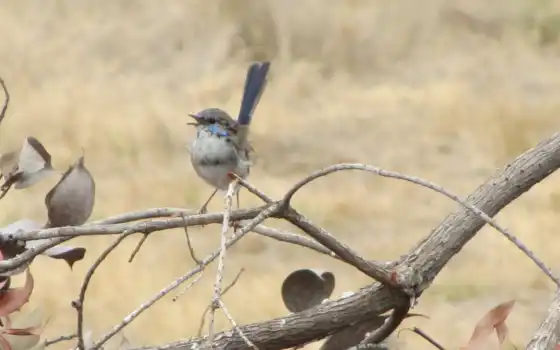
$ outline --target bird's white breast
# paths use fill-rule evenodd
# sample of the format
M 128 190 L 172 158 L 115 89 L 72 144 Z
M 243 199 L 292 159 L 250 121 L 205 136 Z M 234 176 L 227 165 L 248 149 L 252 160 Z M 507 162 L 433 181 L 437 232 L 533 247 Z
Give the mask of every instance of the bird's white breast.
M 191 154 L 191 162 L 197 174 L 212 186 L 222 190 L 227 190 L 230 180 L 228 173 L 233 172 L 242 177 L 246 177 L 249 172 L 249 167 L 239 156 L 238 152 L 232 143 L 227 141 L 227 138 L 213 135 L 202 129 L 198 131 L 198 136 L 192 143 L 190 152 Z

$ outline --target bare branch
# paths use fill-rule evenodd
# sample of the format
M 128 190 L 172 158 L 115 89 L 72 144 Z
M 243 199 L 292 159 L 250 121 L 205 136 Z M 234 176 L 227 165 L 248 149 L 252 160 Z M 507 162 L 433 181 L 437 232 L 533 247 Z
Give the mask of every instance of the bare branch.
M 130 256 L 128 260 L 129 264 L 130 263 L 132 262 L 147 239 L 148 238 L 148 234 L 143 234 L 140 240 L 135 247 Z
M 94 350 L 106 342 L 135 319 L 142 313 L 170 292 L 175 289 L 187 280 L 203 271 L 204 268 L 219 256 L 219 251 L 216 251 L 204 259 L 201 264 L 190 271 L 186 274 L 177 279 L 157 293 L 156 295 L 141 305 L 135 310 L 125 317 L 122 322 L 117 325 L 110 331 L 106 334 L 96 343 L 96 347 L 91 350 Z M 230 238 L 226 241 L 225 245 L 227 249 L 236 243 L 257 225 L 272 215 L 279 210 L 279 205 L 273 203 L 261 212 L 252 220 L 246 224 Z
M 528 150 L 502 169 L 475 190 L 466 200 L 469 205 L 478 208 L 491 217 L 495 216 L 498 212 L 560 167 L 560 133 L 554 133 L 551 137 L 541 142 L 534 148 Z M 402 258 L 396 270 L 406 285 L 416 290 L 419 295 L 429 286 L 437 274 L 447 263 L 487 222 L 480 216 L 473 214 L 472 210 L 461 207 L 454 213 L 448 215 L 432 233 L 407 255 Z M 552 274 L 546 270 L 547 277 Z
M 238 273 L 231 283 L 225 287 L 221 294 L 221 296 L 223 296 L 236 284 L 244 270 L 243 267 Z M 204 312 L 202 313 L 201 322 L 198 331 L 198 336 L 201 336 L 203 327 L 204 327 L 205 319 L 207 314 L 210 310 L 212 306 L 212 304 L 208 305 Z
M 375 344 L 380 342 L 384 340 L 391 335 L 408 315 L 411 306 L 410 302 L 394 309 L 389 317 L 382 326 L 377 329 L 366 336 L 363 340 L 359 345 L 367 347 L 368 344 Z
M 411 328 L 413 329 L 406 329 L 404 330 L 409 330 L 417 334 L 423 338 L 439 350 L 445 350 L 445 348 L 436 341 L 426 333 L 420 329 L 416 327 Z
M 187 289 L 191 287 L 197 283 L 200 279 L 202 275 L 198 273 L 200 273 L 203 269 L 196 269 L 198 270 L 193 270 L 187 274 L 176 280 L 169 286 L 157 293 L 156 296 L 141 305 L 135 310 L 124 318 L 121 323 L 117 325 L 110 331 L 106 334 L 88 350 L 95 350 L 100 349 L 105 343 L 119 332 L 130 323 L 143 312 L 153 305 L 156 302 L 162 298 L 167 294 L 173 289 L 177 287 L 183 282 L 195 275 L 197 276 L 187 287 Z
M 170 217 L 182 215 L 194 215 L 198 213 L 193 210 L 188 210 L 180 208 L 152 208 L 144 210 L 126 213 L 117 215 L 102 220 L 89 223 L 93 225 L 98 224 L 117 224 L 141 220 L 165 217 Z
M 75 339 L 77 336 L 76 334 L 72 334 L 70 335 L 66 335 L 60 336 L 56 338 L 49 340 L 45 340 L 43 344 L 44 347 L 47 347 L 63 341 L 67 341 Z
M 62 237 L 71 238 L 82 236 L 99 235 L 109 235 L 120 234 L 128 230 L 135 230 L 138 232 L 149 233 L 177 228 L 183 228 L 186 222 L 186 226 L 197 226 L 221 223 L 223 220 L 223 213 L 209 213 L 198 215 L 185 215 L 185 218 L 181 217 L 143 221 L 131 223 L 105 223 L 105 222 L 86 224 L 82 226 L 69 226 L 22 232 L 13 235 L 4 239 L 7 241 L 22 240 L 22 241 L 42 239 L 49 239 Z M 232 211 L 231 216 L 231 221 L 236 221 L 252 219 L 271 205 L 266 204 L 262 206 L 249 209 L 244 209 Z
M 194 262 L 199 265 L 201 264 L 201 260 L 199 260 L 196 256 L 196 254 L 191 242 L 189 233 L 188 232 L 188 228 L 185 224 L 184 229 L 184 230 L 186 238 L 189 251 L 191 257 Z
M 299 182 L 285 195 L 284 199 L 285 203 L 289 203 L 294 194 L 305 185 L 316 179 L 338 171 L 347 170 L 361 170 L 374 173 L 380 176 L 398 179 L 413 183 L 437 192 L 449 198 L 467 208 L 478 216 L 484 221 L 501 233 L 516 246 L 526 255 L 560 288 L 560 280 L 552 274 L 552 271 L 532 252 L 507 229 L 502 227 L 486 213 L 470 203 L 462 200 L 457 196 L 438 185 L 420 178 L 406 175 L 363 164 L 337 164 L 316 172 Z M 377 280 L 380 278 L 373 277 Z
M 349 247 L 339 241 L 323 229 L 315 225 L 308 219 L 294 210 L 290 209 L 284 214 L 285 219 L 309 235 L 323 245 L 332 251 L 345 262 L 355 267 L 367 275 L 384 284 L 391 286 L 398 287 L 392 277 L 389 270 L 381 263 L 366 260 L 360 256 Z
M 218 299 L 219 308 L 223 311 L 226 316 L 226 317 L 230 322 L 232 324 L 233 328 L 237 333 L 245 342 L 250 348 L 258 350 L 258 349 L 246 336 L 239 328 L 237 324 L 227 309 L 225 305 L 221 299 Z M 210 341 L 210 346 L 212 349 L 212 345 Z
M 225 198 L 225 207 L 221 232 L 220 251 L 218 258 L 218 264 L 215 283 L 214 284 L 214 293 L 211 305 L 209 330 L 208 343 L 211 349 L 214 332 L 214 324 L 215 310 L 221 305 L 220 301 L 221 295 L 221 286 L 225 265 L 224 266 L 226 250 L 226 236 L 230 226 L 230 217 L 233 198 L 235 190 L 238 185 L 238 181 L 236 180 L 230 182 Z
M 269 227 L 263 225 L 259 225 L 252 230 L 252 231 L 259 234 L 279 241 L 293 244 L 308 248 L 317 252 L 331 257 L 336 259 L 341 260 L 336 254 L 315 241 L 301 235 Z
M 547 312 L 547 315 L 535 333 L 533 337 L 525 349 L 530 350 L 555 349 L 560 342 L 560 289 L 558 289 L 550 306 Z
M 364 321 L 371 317 L 402 306 L 410 301 L 403 295 L 395 292 L 389 287 L 374 283 L 351 296 L 322 304 L 304 311 L 268 321 L 238 327 L 255 346 L 272 350 L 285 348 L 320 339 L 360 321 Z M 397 281 L 419 295 L 427 288 L 449 260 L 482 228 L 486 221 L 469 209 L 461 207 L 458 211 L 446 217 L 436 229 L 406 256 L 401 259 L 393 272 Z M 482 185 L 465 201 L 492 217 L 508 204 L 560 167 L 560 134 L 556 133 L 532 149 L 527 151 Z M 232 330 L 216 334 L 213 346 L 218 348 L 231 347 L 246 349 L 248 345 Z M 173 350 L 194 348 L 206 342 L 204 337 L 175 342 L 158 348 Z M 302 219 L 288 212 L 294 222 Z
M 247 189 L 247 190 L 253 194 L 258 197 L 266 203 L 272 203 L 274 200 L 258 189 L 252 185 L 246 180 L 240 177 L 235 174 L 231 174 L 240 182 L 238 183 Z
M 0 261 L 0 273 L 12 270 L 24 264 L 43 252 L 52 247 L 67 241 L 72 238 L 80 236 L 120 234 L 128 230 L 129 231 L 148 233 L 175 228 L 184 227 L 184 222 L 183 218 L 170 218 L 172 219 L 153 220 L 127 224 L 128 223 L 108 223 L 104 221 L 95 222 L 81 226 L 71 226 L 29 231 L 25 232 L 21 231 L 3 239 L 7 242 L 22 240 L 22 241 L 42 239 L 48 239 L 46 243 L 31 248 L 11 259 Z M 211 213 L 213 214 L 195 215 L 186 217 L 187 224 L 191 226 L 222 222 L 223 217 L 223 213 Z M 245 209 L 232 212 L 231 216 L 232 220 L 241 220 L 254 218 L 265 209 L 271 206 L 266 204 L 265 206 L 249 209 Z M 277 211 L 269 215 L 276 215 Z
M 121 235 L 106 249 L 102 253 L 90 268 L 87 273 L 85 277 L 80 291 L 78 300 L 73 302 L 72 304 L 77 311 L 77 324 L 78 346 L 79 350 L 85 350 L 84 334 L 83 329 L 83 319 L 84 305 L 87 289 L 92 278 L 96 270 L 100 265 L 107 257 L 125 238 L 134 233 L 134 231 L 126 231 Z

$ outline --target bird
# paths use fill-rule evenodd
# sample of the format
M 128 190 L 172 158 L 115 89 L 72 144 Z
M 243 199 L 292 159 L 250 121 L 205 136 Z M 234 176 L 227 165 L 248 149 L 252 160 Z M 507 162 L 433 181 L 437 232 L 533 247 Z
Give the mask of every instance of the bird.
M 233 119 L 227 112 L 222 109 L 214 107 L 204 109 L 194 114 L 187 114 L 195 120 L 186 124 L 196 126 L 196 136 L 190 144 L 190 157 L 192 166 L 199 177 L 215 189 L 199 210 L 199 214 L 206 213 L 208 204 L 218 191 L 226 191 L 231 181 L 230 172 L 245 180 L 249 176 L 251 167 L 251 155 L 254 150 L 248 141 L 249 127 L 255 110 L 266 87 L 268 74 L 271 62 L 267 61 L 252 63 L 247 70 L 243 93 L 237 120 Z M 238 188 L 236 194 L 238 208 L 239 204 Z

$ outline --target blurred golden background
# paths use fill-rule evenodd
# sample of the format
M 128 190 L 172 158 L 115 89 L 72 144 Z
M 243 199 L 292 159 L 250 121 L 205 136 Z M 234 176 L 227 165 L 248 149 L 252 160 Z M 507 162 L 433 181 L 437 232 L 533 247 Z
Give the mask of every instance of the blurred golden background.
M 85 149 L 86 163 L 98 183 L 93 219 L 153 207 L 198 208 L 212 190 L 192 171 L 186 147 L 194 135 L 186 115 L 212 105 L 237 113 L 247 66 L 252 59 L 272 59 L 270 81 L 253 118 L 251 139 L 259 156 L 249 181 L 277 199 L 298 179 L 324 166 L 339 162 L 361 162 L 426 178 L 464 197 L 516 156 L 560 128 L 560 2 L 552 0 L 424 0 L 357 0 L 335 1 L 303 0 L 190 0 L 186 1 L 66 0 L 35 1 L 3 0 L 0 7 L 0 71 L 13 97 L 6 118 L 0 128 L 0 152 L 18 148 L 26 135 L 36 136 L 52 154 L 54 166 L 63 172 Z M 486 227 L 443 271 L 415 309 L 432 319 L 411 318 L 402 327 L 417 325 L 450 348 L 466 344 L 477 321 L 491 307 L 510 298 L 518 300 L 508 320 L 512 342 L 523 348 L 543 317 L 554 290 L 552 283 L 526 258 L 496 232 Z M 294 206 L 368 258 L 389 261 L 407 252 L 456 206 L 444 197 L 410 184 L 349 171 L 317 181 L 299 194 Z M 152 234 L 132 264 L 126 260 L 141 235 L 126 240 L 95 274 L 86 304 L 86 326 L 97 339 L 142 302 L 192 267 L 182 229 Z M 239 324 L 254 322 L 288 314 L 279 295 L 283 278 L 296 268 L 321 267 L 336 273 L 335 297 L 370 283 L 360 272 L 316 253 L 251 234 L 227 253 L 225 284 L 243 267 L 247 270 L 224 301 Z M 70 305 L 90 264 L 115 237 L 91 237 L 71 242 L 89 248 L 85 258 L 70 271 L 64 263 L 39 256 L 32 267 L 36 280 L 35 292 L 25 310 L 41 306 L 52 317 L 44 335 L 50 337 L 75 331 L 75 312 Z M 500 213 L 498 219 L 553 268 L 557 270 L 558 222 L 560 215 L 560 178 L 556 173 Z M 125 335 L 133 345 L 152 345 L 196 335 L 201 313 L 210 301 L 216 265 L 210 266 L 200 283 L 174 303 L 169 295 L 125 329 Z M 24 217 L 45 222 L 44 196 L 57 180 L 53 178 L 25 191 L 12 191 L 0 202 L 2 226 Z M 220 228 L 215 225 L 190 232 L 200 258 L 218 248 Z M 401 349 L 430 349 L 429 343 L 406 331 L 398 338 Z M 241 197 L 243 207 L 260 203 L 244 191 Z M 209 210 L 221 210 L 222 200 L 214 199 Z M 230 328 L 226 319 L 218 318 L 219 329 Z M 54 348 L 68 349 L 68 343 Z

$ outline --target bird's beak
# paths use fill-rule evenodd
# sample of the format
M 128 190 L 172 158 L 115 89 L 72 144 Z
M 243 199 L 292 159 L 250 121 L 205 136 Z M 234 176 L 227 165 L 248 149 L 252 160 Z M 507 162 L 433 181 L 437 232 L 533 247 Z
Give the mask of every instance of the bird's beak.
M 199 119 L 200 117 L 198 115 L 194 114 L 189 114 L 187 115 L 193 118 L 194 118 L 195 122 L 191 122 L 185 123 L 188 125 L 193 125 L 195 126 L 199 124 Z

